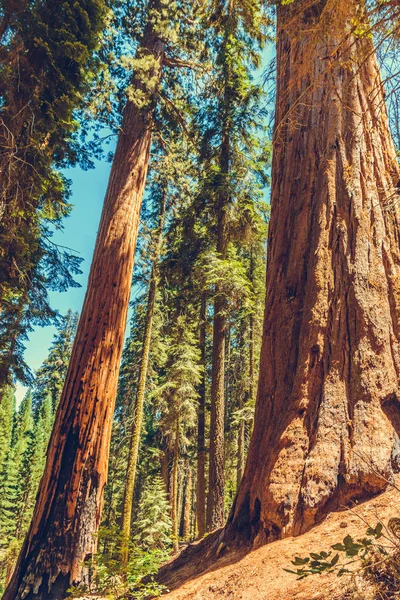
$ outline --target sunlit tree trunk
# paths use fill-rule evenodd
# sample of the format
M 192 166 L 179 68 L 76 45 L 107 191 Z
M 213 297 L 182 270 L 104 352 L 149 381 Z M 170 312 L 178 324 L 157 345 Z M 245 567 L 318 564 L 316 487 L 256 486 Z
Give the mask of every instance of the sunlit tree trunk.
M 161 454 L 160 460 L 160 464 L 161 476 L 164 483 L 165 489 L 166 494 L 169 496 L 170 487 L 169 482 L 169 456 L 168 451 L 166 448 Z
M 70 585 L 85 581 L 84 561 L 96 552 L 96 533 L 99 525 L 104 487 L 106 480 L 111 426 L 129 299 L 140 208 L 147 171 L 150 150 L 153 107 L 160 79 L 164 46 L 149 24 L 138 51 L 140 56 L 152 57 L 151 90 L 146 82 L 134 79 L 132 85 L 148 94 L 148 102 L 140 107 L 131 102 L 127 103 L 109 181 L 84 303 L 68 371 L 49 446 L 45 471 L 40 486 L 33 518 L 12 579 L 4 595 L 4 600 L 34 599 L 39 600 L 64 598 Z
M 150 348 L 158 282 L 158 263 L 161 250 L 164 221 L 166 206 L 166 190 L 165 190 L 160 208 L 157 239 L 149 287 L 144 335 L 141 355 L 141 359 L 137 391 L 134 407 L 133 419 L 130 434 L 130 442 L 125 482 L 121 529 L 122 538 L 121 557 L 123 564 L 127 563 L 132 514 L 133 498 L 137 465 L 142 427 L 144 402 L 147 377 L 150 353 Z
M 179 552 L 179 507 L 178 496 L 179 474 L 179 453 L 180 431 L 180 415 L 178 409 L 175 422 L 175 423 L 173 458 L 171 485 L 171 492 L 170 496 L 171 514 L 172 525 L 173 545 L 174 552 Z
M 187 466 L 185 492 L 184 498 L 183 509 L 183 539 L 186 541 L 190 541 L 191 533 L 191 512 L 192 490 L 192 471 L 189 463 L 187 460 Z
M 241 418 L 238 428 L 238 439 L 237 443 L 238 447 L 237 452 L 237 488 L 241 481 L 243 474 L 245 463 L 245 421 Z
M 197 536 L 201 539 L 206 532 L 206 484 L 205 467 L 206 459 L 205 436 L 205 414 L 206 392 L 206 371 L 205 367 L 206 361 L 206 295 L 203 293 L 201 301 L 200 328 L 200 339 L 199 339 L 201 355 L 201 364 L 203 368 L 199 389 L 198 408 L 197 445 L 197 469 L 196 492 L 196 514 Z
M 363 499 L 384 490 L 392 475 L 391 458 L 395 417 L 399 413 L 400 335 L 400 225 L 399 168 L 388 125 L 382 84 L 370 37 L 352 34 L 350 25 L 357 22 L 356 2 L 298 0 L 290 4 L 278 6 L 277 57 L 277 93 L 272 176 L 272 209 L 269 233 L 266 303 L 259 384 L 254 429 L 246 469 L 226 534 L 253 540 L 255 544 L 306 531 L 328 513 L 354 498 Z

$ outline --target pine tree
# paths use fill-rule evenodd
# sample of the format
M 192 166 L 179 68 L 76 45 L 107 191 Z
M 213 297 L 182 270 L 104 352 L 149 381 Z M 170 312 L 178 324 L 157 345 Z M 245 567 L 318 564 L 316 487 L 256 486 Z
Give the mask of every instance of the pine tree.
M 68 367 L 69 361 L 78 321 L 78 314 L 69 310 L 66 315 L 62 318 L 58 330 L 53 339 L 48 356 L 36 373 L 34 382 L 33 393 L 33 404 L 35 413 L 39 410 L 41 405 L 47 398 L 50 393 L 54 412 L 57 408 Z
M 33 511 L 37 492 L 44 468 L 46 459 L 46 452 L 51 433 L 54 418 L 52 394 L 49 392 L 41 405 L 39 414 L 25 451 L 24 451 L 18 473 L 19 487 L 19 494 L 18 503 L 19 511 L 17 516 L 16 535 L 18 539 L 22 542 L 23 538 L 26 533 Z
M 82 104 L 85 93 L 90 86 L 96 66 L 94 55 L 105 21 L 106 3 L 101 0 L 85 0 L 78 2 L 48 0 L 41 2 L 7 1 L 2 3 L 0 14 L 3 35 L 0 47 L 0 94 L 2 109 L 0 124 L 0 182 L 0 300 L 3 307 L 0 322 L 0 387 L 16 379 L 31 383 L 31 373 L 23 359 L 24 344 L 33 324 L 46 325 L 57 321 L 57 314 L 50 308 L 48 290 L 64 290 L 75 283 L 73 277 L 78 273 L 81 260 L 70 252 L 56 246 L 51 239 L 54 227 L 60 228 L 71 207 L 68 203 L 69 183 L 58 169 L 81 162 L 82 166 L 88 166 L 88 148 L 80 147 L 77 136 L 78 125 L 75 112 Z
M 171 519 L 169 515 L 169 506 L 164 485 L 160 475 L 149 477 L 143 489 L 138 506 L 137 517 L 134 522 L 132 528 L 133 534 L 131 543 L 140 545 L 144 550 L 167 549 L 171 544 Z
M 128 542 L 131 526 L 133 496 L 143 416 L 143 412 L 150 354 L 150 349 L 157 291 L 159 275 L 159 263 L 162 244 L 168 189 L 168 178 L 164 180 L 165 174 L 161 168 L 161 186 L 156 186 L 155 192 L 160 197 L 154 199 L 159 205 L 159 214 L 154 246 L 147 303 L 145 325 L 143 335 L 143 342 L 141 350 L 139 374 L 130 435 L 130 439 L 124 496 L 121 530 L 122 536 L 125 542 L 122 546 L 122 562 L 128 563 Z
M 12 434 L 15 409 L 15 397 L 13 387 L 6 387 L 3 393 L 3 396 L 0 402 L 0 472 L 3 472 L 3 467 L 9 453 L 11 446 Z
M 33 450 L 33 430 L 34 426 L 32 410 L 32 395 L 29 390 L 20 405 L 18 412 L 14 414 L 11 444 L 3 464 L 0 476 L 0 558 L 1 569 L 7 582 L 11 574 L 17 555 L 19 546 L 18 539 L 18 522 L 24 513 L 21 490 L 30 476 L 30 471 L 36 467 L 32 464 Z M 23 478 L 22 472 L 28 456 L 30 457 Z
M 174 549 L 178 550 L 179 528 L 178 491 L 179 480 L 178 473 L 181 452 L 188 444 L 187 434 L 194 426 L 196 420 L 198 388 L 201 376 L 200 354 L 193 327 L 188 318 L 188 314 L 182 314 L 176 315 L 172 314 L 173 320 L 168 346 L 169 350 L 165 373 L 159 392 L 165 403 L 163 422 L 163 428 L 170 441 L 170 446 L 173 454 L 171 480 L 170 500 Z
M 216 79 L 216 98 L 206 104 L 206 110 L 200 112 L 200 125 L 203 130 L 201 156 L 206 174 L 203 186 L 203 193 L 212 204 L 215 230 L 215 257 L 223 265 L 230 262 L 232 234 L 231 212 L 243 184 L 243 174 L 241 157 L 248 149 L 253 156 L 252 145 L 256 146 L 255 125 L 259 119 L 257 105 L 261 98 L 261 89 L 251 81 L 250 71 L 259 61 L 259 51 L 265 39 L 265 28 L 268 22 L 262 11 L 258 2 L 248 2 L 245 7 L 241 2 L 221 2 L 217 0 L 209 4 L 208 13 L 211 34 L 209 48 L 217 68 Z M 211 530 L 222 525 L 224 521 L 224 482 L 225 360 L 228 300 L 222 281 L 217 280 L 214 293 L 210 441 L 209 490 L 207 502 L 207 528 Z M 256 161 L 248 166 L 254 173 L 260 169 Z

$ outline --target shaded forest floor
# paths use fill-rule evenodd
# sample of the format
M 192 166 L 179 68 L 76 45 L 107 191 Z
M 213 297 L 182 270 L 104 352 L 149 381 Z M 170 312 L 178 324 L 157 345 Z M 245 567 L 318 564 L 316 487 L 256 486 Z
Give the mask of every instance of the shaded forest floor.
M 337 600 L 347 598 L 358 600 L 369 600 L 377 597 L 371 586 L 357 576 L 345 575 L 338 577 L 337 573 L 314 575 L 300 581 L 292 574 L 285 572 L 284 568 L 295 569 L 291 563 L 295 556 L 305 557 L 311 552 L 330 551 L 332 545 L 343 541 L 344 537 L 350 534 L 354 538 L 364 538 L 368 525 L 374 527 L 379 520 L 385 527 L 391 517 L 400 517 L 400 492 L 392 488 L 384 494 L 348 509 L 331 514 L 324 522 L 307 533 L 296 538 L 289 538 L 266 545 L 245 555 L 232 553 L 218 560 L 214 560 L 206 572 L 196 577 L 192 575 L 197 566 L 192 563 L 179 569 L 171 579 L 170 587 L 176 588 L 164 596 L 165 600 L 206 600 L 210 599 L 255 600 Z M 400 592 L 390 598 L 400 598 Z M 346 590 L 351 588 L 352 592 L 347 594 Z

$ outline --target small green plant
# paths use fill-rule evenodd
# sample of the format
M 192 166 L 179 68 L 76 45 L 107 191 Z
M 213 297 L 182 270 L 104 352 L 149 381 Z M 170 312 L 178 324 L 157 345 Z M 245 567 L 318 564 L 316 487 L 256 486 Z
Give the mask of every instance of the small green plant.
M 165 591 L 165 587 L 154 581 L 153 576 L 157 573 L 159 566 L 170 557 L 170 548 L 144 548 L 137 545 L 133 540 L 130 544 L 129 561 L 126 566 L 120 560 L 121 534 L 116 527 L 107 528 L 103 527 L 98 533 L 99 553 L 86 563 L 90 573 L 91 589 L 80 587 L 72 587 L 68 590 L 71 598 L 76 598 L 92 591 L 96 591 L 111 600 L 141 600 L 159 597 Z M 147 582 L 142 582 L 145 577 Z
M 296 557 L 292 563 L 298 569 L 283 569 L 287 572 L 297 575 L 298 579 L 303 579 L 310 575 L 336 572 L 338 576 L 353 572 L 348 567 L 356 561 L 360 561 L 365 566 L 371 563 L 371 558 L 376 555 L 387 556 L 388 552 L 382 545 L 376 542 L 383 536 L 383 525 L 378 522 L 375 528 L 368 527 L 365 538 L 354 540 L 350 534 L 344 538 L 342 543 L 338 543 L 331 546 L 332 550 L 315 553 L 311 552 L 309 556 L 303 557 Z M 346 559 L 345 562 L 340 561 L 340 553 Z M 332 551 L 336 551 L 335 555 Z

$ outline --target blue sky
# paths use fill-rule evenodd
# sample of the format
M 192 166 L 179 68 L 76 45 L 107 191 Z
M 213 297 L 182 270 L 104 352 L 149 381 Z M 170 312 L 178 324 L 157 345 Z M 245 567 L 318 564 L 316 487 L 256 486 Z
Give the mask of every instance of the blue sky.
M 94 169 L 83 171 L 79 168 L 70 169 L 65 173 L 72 182 L 72 194 L 71 203 L 75 206 L 70 215 L 64 222 L 64 231 L 55 233 L 53 239 L 56 243 L 74 249 L 78 255 L 84 258 L 81 268 L 84 273 L 75 279 L 81 284 L 81 288 L 71 288 L 66 292 L 60 293 L 54 292 L 50 294 L 52 307 L 65 314 L 69 308 L 80 313 L 85 293 L 86 287 L 104 196 L 107 186 L 111 164 L 105 161 L 97 161 Z M 26 345 L 25 360 L 32 370 L 39 368 L 46 356 L 55 331 L 53 326 L 37 327 L 31 335 L 29 341 Z M 17 402 L 21 402 L 26 390 L 21 384 L 17 384 L 16 391 Z
M 72 196 L 70 200 L 74 207 L 70 215 L 64 222 L 64 230 L 54 234 L 53 241 L 61 245 L 71 248 L 84 259 L 81 268 L 83 273 L 75 279 L 81 284 L 81 288 L 72 288 L 62 293 L 50 292 L 51 306 L 64 315 L 69 309 L 80 312 L 83 303 L 103 202 L 112 163 L 103 160 L 95 162 L 95 168 L 88 171 L 82 171 L 79 167 L 67 170 L 65 174 L 72 182 Z M 35 328 L 26 345 L 25 359 L 30 368 L 34 371 L 38 369 L 46 357 L 56 329 L 52 326 Z M 274 54 L 274 44 L 268 44 L 263 56 L 263 64 L 261 68 L 256 74 L 255 78 L 258 79 Z M 21 401 L 28 389 L 19 383 L 16 386 L 16 394 L 17 404 Z M 107 148 L 107 152 L 113 149 L 111 145 Z

